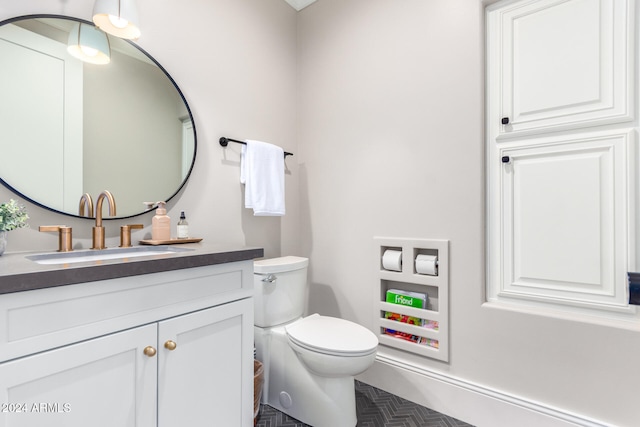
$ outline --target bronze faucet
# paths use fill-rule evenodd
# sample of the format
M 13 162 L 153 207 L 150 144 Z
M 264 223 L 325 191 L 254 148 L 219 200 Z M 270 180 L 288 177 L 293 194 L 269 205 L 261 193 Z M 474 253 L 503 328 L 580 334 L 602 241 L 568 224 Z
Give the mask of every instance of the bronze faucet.
M 40 226 L 39 229 L 40 232 L 58 232 L 59 236 L 59 241 L 58 252 L 68 252 L 73 251 L 72 242 L 72 228 L 64 225 L 52 225 L 50 226 Z
M 79 204 L 79 216 L 83 217 L 84 216 L 90 218 L 94 216 L 94 212 L 93 201 L 89 193 L 86 193 L 81 196 Z M 86 210 L 85 208 L 86 205 Z
M 105 229 L 102 225 L 102 205 L 105 198 L 108 200 L 109 208 L 109 215 L 116 215 L 116 205 L 114 197 L 108 190 L 104 190 L 98 197 L 96 202 L 95 219 L 95 225 L 93 228 L 93 244 L 92 249 L 105 249 L 104 239 L 105 241 Z
M 143 224 L 128 224 L 120 227 L 120 247 L 124 248 L 125 247 L 131 247 L 131 229 L 141 229 L 144 227 Z

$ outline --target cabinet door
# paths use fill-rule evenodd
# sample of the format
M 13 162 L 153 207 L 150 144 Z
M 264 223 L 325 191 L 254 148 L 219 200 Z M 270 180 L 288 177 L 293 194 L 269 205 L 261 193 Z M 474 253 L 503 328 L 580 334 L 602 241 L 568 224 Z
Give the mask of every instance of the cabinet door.
M 167 320 L 159 323 L 159 363 L 158 418 L 160 427 L 187 426 L 191 427 L 210 426 L 240 426 L 247 427 L 253 425 L 253 303 L 251 298 L 242 300 Z M 172 347 L 170 341 L 176 344 L 172 351 Z
M 607 310 L 622 311 L 627 310 L 626 275 L 630 244 L 628 223 L 631 219 L 628 192 L 632 181 L 629 164 L 632 132 L 611 131 L 588 134 L 550 138 L 534 142 L 525 140 L 520 146 L 502 149 L 500 153 L 506 162 L 501 165 L 500 213 L 502 223 L 494 228 L 492 239 L 501 243 L 495 254 L 500 261 L 494 275 L 501 283 L 497 296 L 544 301 L 554 301 L 576 306 L 597 307 Z
M 157 341 L 157 325 L 149 325 L 49 351 L 0 364 L 0 404 L 6 404 L 0 413 L 0 427 L 84 427 L 91 426 L 114 427 L 155 427 L 156 418 L 157 358 L 144 355 L 143 350 L 146 345 L 154 345 Z
M 490 125 L 495 128 L 498 135 L 514 135 L 524 132 L 537 132 L 580 127 L 632 120 L 633 84 L 631 77 L 634 63 L 632 54 L 633 14 L 634 1 L 626 0 L 550 0 L 501 2 L 488 9 L 488 63 L 490 79 Z M 501 121 L 508 118 L 507 125 Z

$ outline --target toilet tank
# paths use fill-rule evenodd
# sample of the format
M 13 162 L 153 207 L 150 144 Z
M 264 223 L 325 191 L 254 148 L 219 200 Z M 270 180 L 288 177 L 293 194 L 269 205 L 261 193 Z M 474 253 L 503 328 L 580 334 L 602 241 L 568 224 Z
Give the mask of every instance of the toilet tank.
M 279 325 L 301 317 L 304 310 L 307 285 L 307 278 L 308 258 L 293 256 L 284 257 L 254 261 L 254 325 L 260 327 L 270 327 Z

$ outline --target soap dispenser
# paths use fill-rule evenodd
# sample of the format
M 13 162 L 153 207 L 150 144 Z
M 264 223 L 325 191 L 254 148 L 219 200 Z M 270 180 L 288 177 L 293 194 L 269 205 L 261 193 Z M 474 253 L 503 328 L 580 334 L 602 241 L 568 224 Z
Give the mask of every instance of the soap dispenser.
M 170 240 L 171 236 L 171 226 L 170 217 L 166 215 L 166 202 L 159 201 L 157 204 L 156 215 L 152 219 L 152 240 L 158 240 L 162 241 L 166 240 Z

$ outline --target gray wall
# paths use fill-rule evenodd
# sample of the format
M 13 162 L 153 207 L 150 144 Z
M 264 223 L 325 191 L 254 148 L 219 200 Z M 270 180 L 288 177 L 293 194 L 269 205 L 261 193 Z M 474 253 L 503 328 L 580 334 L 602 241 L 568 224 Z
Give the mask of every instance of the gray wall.
M 640 425 L 638 398 L 640 342 L 637 324 L 625 329 L 576 319 L 534 315 L 484 306 L 484 95 L 484 31 L 482 2 L 470 0 L 320 0 L 298 14 L 299 81 L 299 144 L 302 251 L 312 260 L 309 311 L 343 317 L 370 326 L 373 322 L 378 263 L 373 236 L 450 239 L 450 364 L 443 363 L 386 348 L 379 352 L 406 365 L 411 371 L 377 366 L 364 376 L 367 381 L 434 407 L 448 408 L 458 414 L 473 413 L 478 425 L 524 425 L 492 413 L 481 419 L 482 407 L 463 408 L 464 404 L 434 393 L 414 371 L 446 375 L 450 379 L 461 379 L 470 386 L 483 387 L 617 425 Z
M 373 236 L 450 239 L 451 362 L 447 364 L 381 349 L 385 354 L 417 369 L 395 369 L 390 376 L 377 365 L 366 379 L 373 384 L 435 407 L 480 414 L 483 407 L 462 408 L 447 395 L 431 396 L 419 371 L 438 373 L 476 386 L 619 425 L 640 425 L 640 413 L 634 408 L 638 397 L 640 341 L 638 331 L 576 321 L 484 307 L 483 4 L 475 0 L 320 0 L 297 14 L 283 0 L 186 0 L 169 4 L 152 0 L 139 0 L 144 33 L 138 44 L 156 58 L 178 82 L 193 110 L 198 133 L 198 158 L 187 188 L 168 206 L 175 224 L 181 209 L 188 213 L 191 234 L 212 242 L 264 246 L 267 256 L 299 254 L 311 257 L 309 311 L 340 316 L 372 327 L 374 315 L 373 302 L 377 263 L 373 249 Z M 283 218 L 254 217 L 242 205 L 242 188 L 239 182 L 239 145 L 223 149 L 216 142 L 220 136 L 254 138 L 278 144 L 296 155 L 287 159 L 287 215 Z M 10 232 L 8 251 L 54 249 L 58 238 L 37 231 L 37 225 L 65 223 L 74 227 L 74 238 L 85 247 L 90 246 L 90 222 L 59 216 L 30 205 L 32 229 Z M 0 18 L 41 12 L 65 14 L 89 19 L 93 3 L 85 0 L 0 2 Z M 118 225 L 131 221 L 111 221 L 107 223 L 108 245 L 117 246 Z M 513 426 L 515 421 L 495 413 L 485 425 Z M 1 187 L 0 200 L 16 197 Z M 150 230 L 134 233 L 134 241 Z M 141 218 L 149 226 L 151 213 Z
M 198 138 L 198 157 L 188 185 L 167 207 L 175 224 L 182 209 L 188 215 L 191 235 L 202 237 L 207 241 L 264 247 L 268 256 L 276 256 L 287 248 L 297 244 L 297 165 L 295 158 L 286 160 L 289 173 L 286 177 L 287 216 L 283 218 L 254 217 L 251 211 L 243 208 L 243 189 L 239 182 L 240 145 L 232 144 L 227 150 L 219 146 L 218 139 L 223 136 L 239 139 L 257 139 L 280 145 L 287 151 L 296 152 L 296 12 L 282 0 L 218 0 L 210 1 L 186 0 L 178 3 L 166 4 L 151 0 L 139 0 L 143 34 L 137 44 L 154 57 L 178 83 L 193 112 Z M 73 227 L 74 244 L 87 248 L 91 246 L 91 222 L 53 214 L 36 206 L 28 205 L 32 228 L 14 231 L 10 235 L 7 251 L 48 250 L 57 248 L 57 237 L 50 233 L 37 233 L 38 225 L 63 223 Z M 30 0 L 22 2 L 0 1 L 0 19 L 36 13 L 62 14 L 90 20 L 94 2 L 82 0 L 55 1 L 43 0 Z M 118 246 L 119 226 L 127 223 L 144 222 L 147 226 L 144 230 L 133 232 L 134 240 L 150 237 L 151 213 L 138 218 L 106 222 L 107 246 Z M 0 201 L 17 197 L 2 186 L 0 190 Z

